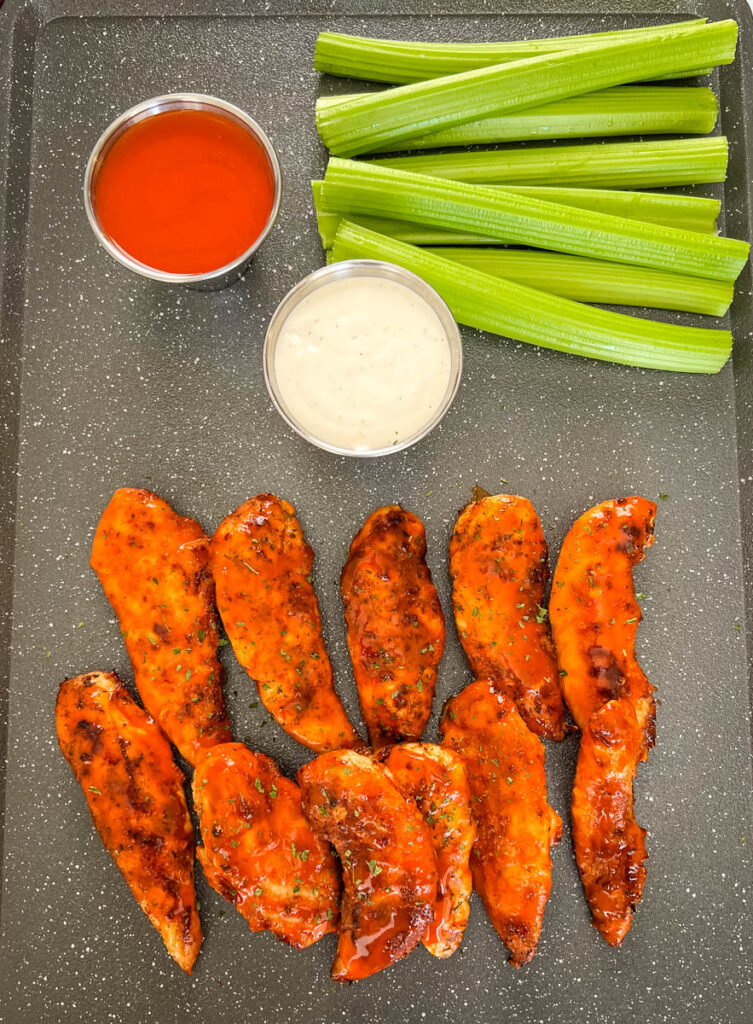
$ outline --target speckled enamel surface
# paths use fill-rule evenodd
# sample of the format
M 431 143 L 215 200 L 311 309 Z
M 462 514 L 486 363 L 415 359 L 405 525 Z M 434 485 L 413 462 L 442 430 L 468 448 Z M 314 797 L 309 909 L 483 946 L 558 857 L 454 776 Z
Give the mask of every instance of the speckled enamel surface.
M 752 781 L 741 521 L 750 535 L 753 420 L 750 354 L 750 271 L 741 277 L 733 319 L 737 357 L 717 378 L 681 376 L 576 360 L 464 329 L 465 370 L 458 396 L 443 424 L 419 446 L 381 461 L 347 460 L 314 449 L 283 425 L 266 394 L 260 361 L 264 329 L 278 301 L 303 274 L 322 264 L 307 182 L 325 167 L 312 119 L 316 91 L 348 87 L 311 71 L 315 32 L 332 26 L 366 34 L 461 39 L 550 35 L 678 18 L 679 3 L 630 2 L 631 17 L 603 16 L 604 0 L 582 5 L 592 15 L 538 17 L 536 5 L 474 1 L 235 3 L 91 0 L 7 1 L 0 12 L 0 125 L 10 141 L 2 332 L 2 543 L 0 666 L 8 720 L 0 968 L 0 1020 L 5 1024 L 212 1024 L 223 1019 L 261 1024 L 376 1024 L 383 1021 L 472 1024 L 740 1024 L 753 1020 Z M 301 953 L 249 929 L 197 875 L 206 942 L 190 980 L 173 965 L 99 842 L 54 736 L 54 699 L 62 678 L 96 668 L 131 675 L 115 620 L 88 562 L 93 530 L 112 491 L 123 485 L 148 487 L 212 532 L 223 516 L 252 494 L 270 490 L 292 501 L 316 555 L 314 577 L 339 693 L 358 727 L 358 701 L 348 661 L 337 581 L 353 532 L 378 505 L 399 501 L 427 523 L 428 560 L 449 623 L 428 739 L 434 740 L 440 705 L 470 679 L 452 624 L 446 548 L 454 520 L 475 485 L 527 495 L 537 507 L 553 558 L 573 518 L 601 499 L 638 492 L 658 501 L 657 542 L 636 574 L 645 617 L 638 634 L 638 655 L 660 698 L 657 747 L 636 781 L 638 821 L 649 830 L 646 894 L 623 950 L 611 950 L 590 926 L 570 844 L 568 810 L 577 739 L 547 748 L 550 802 L 566 819 L 539 953 L 529 967 L 513 972 L 476 896 L 463 948 L 445 963 L 420 950 L 388 972 L 348 988 L 329 981 L 334 936 Z M 162 287 L 130 274 L 98 247 L 85 218 L 80 188 L 87 155 L 100 132 L 118 113 L 144 98 L 174 89 L 213 92 L 247 109 L 271 135 L 286 179 L 280 220 L 243 281 L 223 292 L 205 293 Z M 222 650 L 235 735 L 274 757 L 290 778 L 309 755 L 273 723 L 227 646 Z M 748 170 L 742 126 L 742 67 L 753 51 L 721 75 L 723 125 L 734 145 L 726 197 L 730 232 L 747 236 Z M 702 14 L 745 17 L 747 41 L 752 20 L 742 5 L 711 0 Z

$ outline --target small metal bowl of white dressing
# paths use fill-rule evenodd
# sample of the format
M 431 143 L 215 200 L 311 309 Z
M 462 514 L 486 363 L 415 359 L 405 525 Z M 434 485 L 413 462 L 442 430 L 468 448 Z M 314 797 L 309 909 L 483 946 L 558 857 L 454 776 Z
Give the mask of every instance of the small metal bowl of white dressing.
M 333 454 L 355 457 L 378 457 L 408 448 L 427 436 L 445 416 L 457 392 L 462 370 L 462 345 L 458 326 L 442 297 L 420 277 L 394 264 L 372 260 L 349 260 L 331 264 L 308 275 L 289 291 L 277 307 L 266 332 L 263 356 L 265 381 L 275 407 L 290 427 L 310 443 Z

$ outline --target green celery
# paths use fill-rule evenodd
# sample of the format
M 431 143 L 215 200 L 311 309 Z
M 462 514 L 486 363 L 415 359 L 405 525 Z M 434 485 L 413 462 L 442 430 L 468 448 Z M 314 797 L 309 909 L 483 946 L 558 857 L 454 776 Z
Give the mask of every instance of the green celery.
M 368 229 L 415 245 L 456 246 L 465 246 L 494 243 L 493 239 L 471 234 L 447 231 L 429 226 L 376 217 L 351 215 L 353 222 Z M 322 211 L 317 211 L 317 226 L 322 246 L 326 250 L 331 249 L 339 226 L 344 218 L 341 214 Z
M 394 170 L 368 163 L 331 158 L 324 178 L 323 195 L 326 206 L 348 213 L 364 214 L 433 225 L 444 229 L 482 234 L 509 244 L 517 244 L 660 269 L 718 280 L 734 281 L 747 261 L 750 246 L 744 241 L 662 226 L 551 202 L 498 189 Z
M 423 154 L 379 159 L 371 162 L 380 166 L 479 184 L 546 184 L 614 188 L 647 188 L 719 182 L 725 181 L 728 158 L 728 146 L 725 136 L 702 138 L 541 147 Z
M 353 215 L 350 219 L 371 230 L 415 245 L 447 245 L 462 246 L 494 243 L 494 239 L 472 234 L 447 230 L 427 225 L 404 222 L 378 217 Z M 326 204 L 323 193 L 324 181 L 311 181 L 317 221 L 317 226 L 322 246 L 326 250 L 331 249 L 340 223 L 343 218 L 343 211 L 331 210 Z
M 657 26 L 635 29 L 509 42 L 475 43 L 432 43 L 375 39 L 332 32 L 320 32 L 315 45 L 314 68 L 318 71 L 344 77 L 400 84 L 406 84 L 489 66 L 572 49 L 579 49 L 610 42 L 651 37 L 656 33 Z M 659 27 L 665 30 L 704 24 L 707 19 L 697 19 Z
M 718 104 L 714 91 L 706 87 L 617 86 L 613 88 L 560 100 L 519 113 L 487 118 L 389 144 L 390 151 L 416 150 L 543 139 L 582 138 L 600 136 L 666 134 L 706 134 L 713 130 L 718 114 Z M 321 111 L 353 96 L 328 96 L 317 99 L 316 110 Z
M 648 75 L 676 74 L 698 66 L 732 62 L 737 38 L 737 24 L 732 20 L 672 29 L 659 29 L 640 38 L 540 56 L 394 88 L 324 107 L 317 116 L 317 126 L 324 144 L 335 154 L 350 156 L 395 144 L 403 139 L 496 115 L 509 113 L 580 94 L 638 80 Z
M 504 191 L 560 204 L 698 232 L 714 233 L 720 209 L 720 202 L 711 198 L 671 194 L 618 190 L 513 185 L 504 187 Z M 369 222 L 362 216 L 350 215 L 349 219 L 384 234 L 416 244 L 438 245 L 449 244 L 455 245 L 493 243 L 494 239 L 467 233 L 463 242 L 456 233 L 428 225 L 412 224 L 379 217 L 379 225 Z M 312 184 L 315 207 L 320 220 L 319 226 L 325 248 L 330 248 L 337 226 L 335 222 L 345 212 L 327 206 L 323 193 L 323 182 L 315 180 Z
M 334 262 L 354 258 L 378 259 L 397 264 L 419 275 L 438 291 L 460 323 L 524 342 L 596 359 L 658 369 L 700 373 L 717 373 L 730 356 L 732 340 L 729 332 L 661 323 L 596 308 L 509 281 L 454 262 L 443 257 L 369 231 L 345 221 L 341 224 L 332 252 Z
M 578 188 L 563 186 L 526 185 L 488 186 L 514 194 L 613 215 L 697 232 L 714 233 L 721 205 L 718 200 L 705 197 L 624 190 Z
M 685 311 L 720 316 L 725 314 L 733 298 L 733 285 L 728 282 L 713 281 L 674 273 L 556 253 L 509 249 L 447 247 L 425 250 L 486 273 L 564 297 L 583 302 L 637 306 Z

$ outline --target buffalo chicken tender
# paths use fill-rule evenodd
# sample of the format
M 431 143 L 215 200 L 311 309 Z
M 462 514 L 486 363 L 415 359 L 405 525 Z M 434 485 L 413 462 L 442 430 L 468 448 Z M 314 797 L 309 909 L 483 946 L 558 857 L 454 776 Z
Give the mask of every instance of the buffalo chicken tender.
M 585 730 L 592 715 L 607 701 L 624 697 L 631 701 L 643 738 L 643 760 L 655 740 L 655 704 L 653 689 L 635 658 L 635 637 L 642 615 L 634 592 L 633 567 L 644 559 L 645 551 L 653 545 L 656 504 L 640 497 L 604 501 L 577 519 L 564 540 L 555 571 L 550 602 L 550 614 L 557 648 L 563 693 L 570 711 L 581 730 Z
M 345 610 L 348 644 L 364 720 L 374 749 L 400 741 L 420 739 L 431 713 L 438 668 L 444 650 L 445 634 L 444 618 L 426 561 L 426 538 L 424 526 L 418 518 L 398 505 L 382 507 L 370 516 L 353 540 L 341 577 L 341 592 Z
M 312 586 L 313 553 L 306 541 L 292 505 L 268 493 L 251 498 L 223 520 L 211 541 L 211 563 L 220 615 L 238 661 L 256 683 L 261 701 L 281 727 L 300 743 L 316 751 L 362 746 L 335 691 L 331 664 L 324 645 L 318 602 Z
M 479 893 L 495 928 L 510 952 L 513 966 L 520 967 L 531 960 L 538 946 L 545 908 L 551 889 L 551 848 L 561 837 L 561 819 L 548 804 L 544 762 L 545 754 L 542 741 L 528 729 L 510 697 L 496 690 L 488 681 L 474 681 L 447 703 L 441 725 L 443 743 L 464 759 L 477 831 L 471 862 L 474 886 Z
M 198 522 L 176 514 L 164 500 L 146 490 L 124 488 L 116 491 L 100 519 L 94 539 L 90 561 L 116 614 L 133 669 L 136 686 L 143 703 L 184 758 L 193 766 L 201 750 L 232 739 L 222 691 L 223 671 L 217 657 L 219 635 L 213 583 L 209 565 L 209 542 Z
M 475 822 L 471 813 L 469 788 L 462 759 L 451 750 L 431 743 L 410 743 L 391 747 L 385 763 L 402 793 L 415 801 L 430 831 L 436 856 L 438 877 L 434 919 L 423 938 L 423 943 L 431 954 L 442 959 L 452 955 L 460 945 L 468 921 L 472 883 L 469 859 L 476 833 Z
M 297 948 L 307 947 L 338 926 L 339 875 L 330 848 L 315 835 L 301 812 L 301 794 L 297 785 L 283 776 L 271 758 L 254 752 L 238 742 L 213 747 L 202 755 L 194 771 L 193 800 L 199 819 L 203 845 L 197 848 L 197 856 L 209 883 L 245 917 L 252 931 L 270 930 L 279 938 Z
M 332 968 L 333 980 L 348 981 L 369 977 L 409 954 L 420 943 L 433 919 L 437 892 L 437 867 L 431 837 L 423 818 L 413 801 L 404 799 L 387 767 L 358 752 L 344 750 L 323 754 L 299 770 L 298 777 L 302 792 L 304 813 L 323 841 L 332 842 L 342 863 L 344 887 L 338 948 Z
M 608 702 L 592 715 L 581 739 L 572 797 L 572 831 L 577 863 L 592 915 L 593 923 L 610 945 L 620 945 L 631 926 L 633 913 L 642 896 L 646 873 L 644 862 L 646 858 L 645 831 L 635 822 L 633 800 L 633 781 L 643 748 L 643 737 L 630 700 L 622 699 Z
M 56 708 L 56 726 L 59 745 L 83 791 L 94 824 L 106 849 L 112 856 L 145 914 L 160 934 L 171 957 L 190 975 L 203 939 L 194 886 L 194 837 L 183 790 L 183 775 L 174 763 L 171 747 L 152 717 L 139 707 L 114 673 L 93 672 L 63 681 L 59 690 Z
M 450 570 L 453 582 L 453 604 L 459 637 L 475 677 L 492 681 L 497 689 L 511 697 L 529 729 L 545 738 L 559 740 L 566 734 L 565 713 L 559 683 L 558 668 L 544 601 L 544 589 L 549 576 L 546 541 L 535 508 L 527 499 L 512 495 L 486 496 L 467 505 L 456 522 L 450 544 Z

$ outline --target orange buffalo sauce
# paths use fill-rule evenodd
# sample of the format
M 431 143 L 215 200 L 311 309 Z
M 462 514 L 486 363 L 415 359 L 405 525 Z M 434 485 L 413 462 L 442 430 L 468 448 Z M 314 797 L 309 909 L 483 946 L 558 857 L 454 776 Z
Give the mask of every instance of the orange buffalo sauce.
M 148 117 L 125 130 L 106 153 L 97 177 L 92 200 L 102 230 L 131 257 L 152 268 L 170 273 L 197 274 L 219 269 L 242 255 L 264 230 L 275 202 L 275 181 L 268 156 L 261 143 L 236 121 L 216 112 L 186 109 L 169 111 Z

